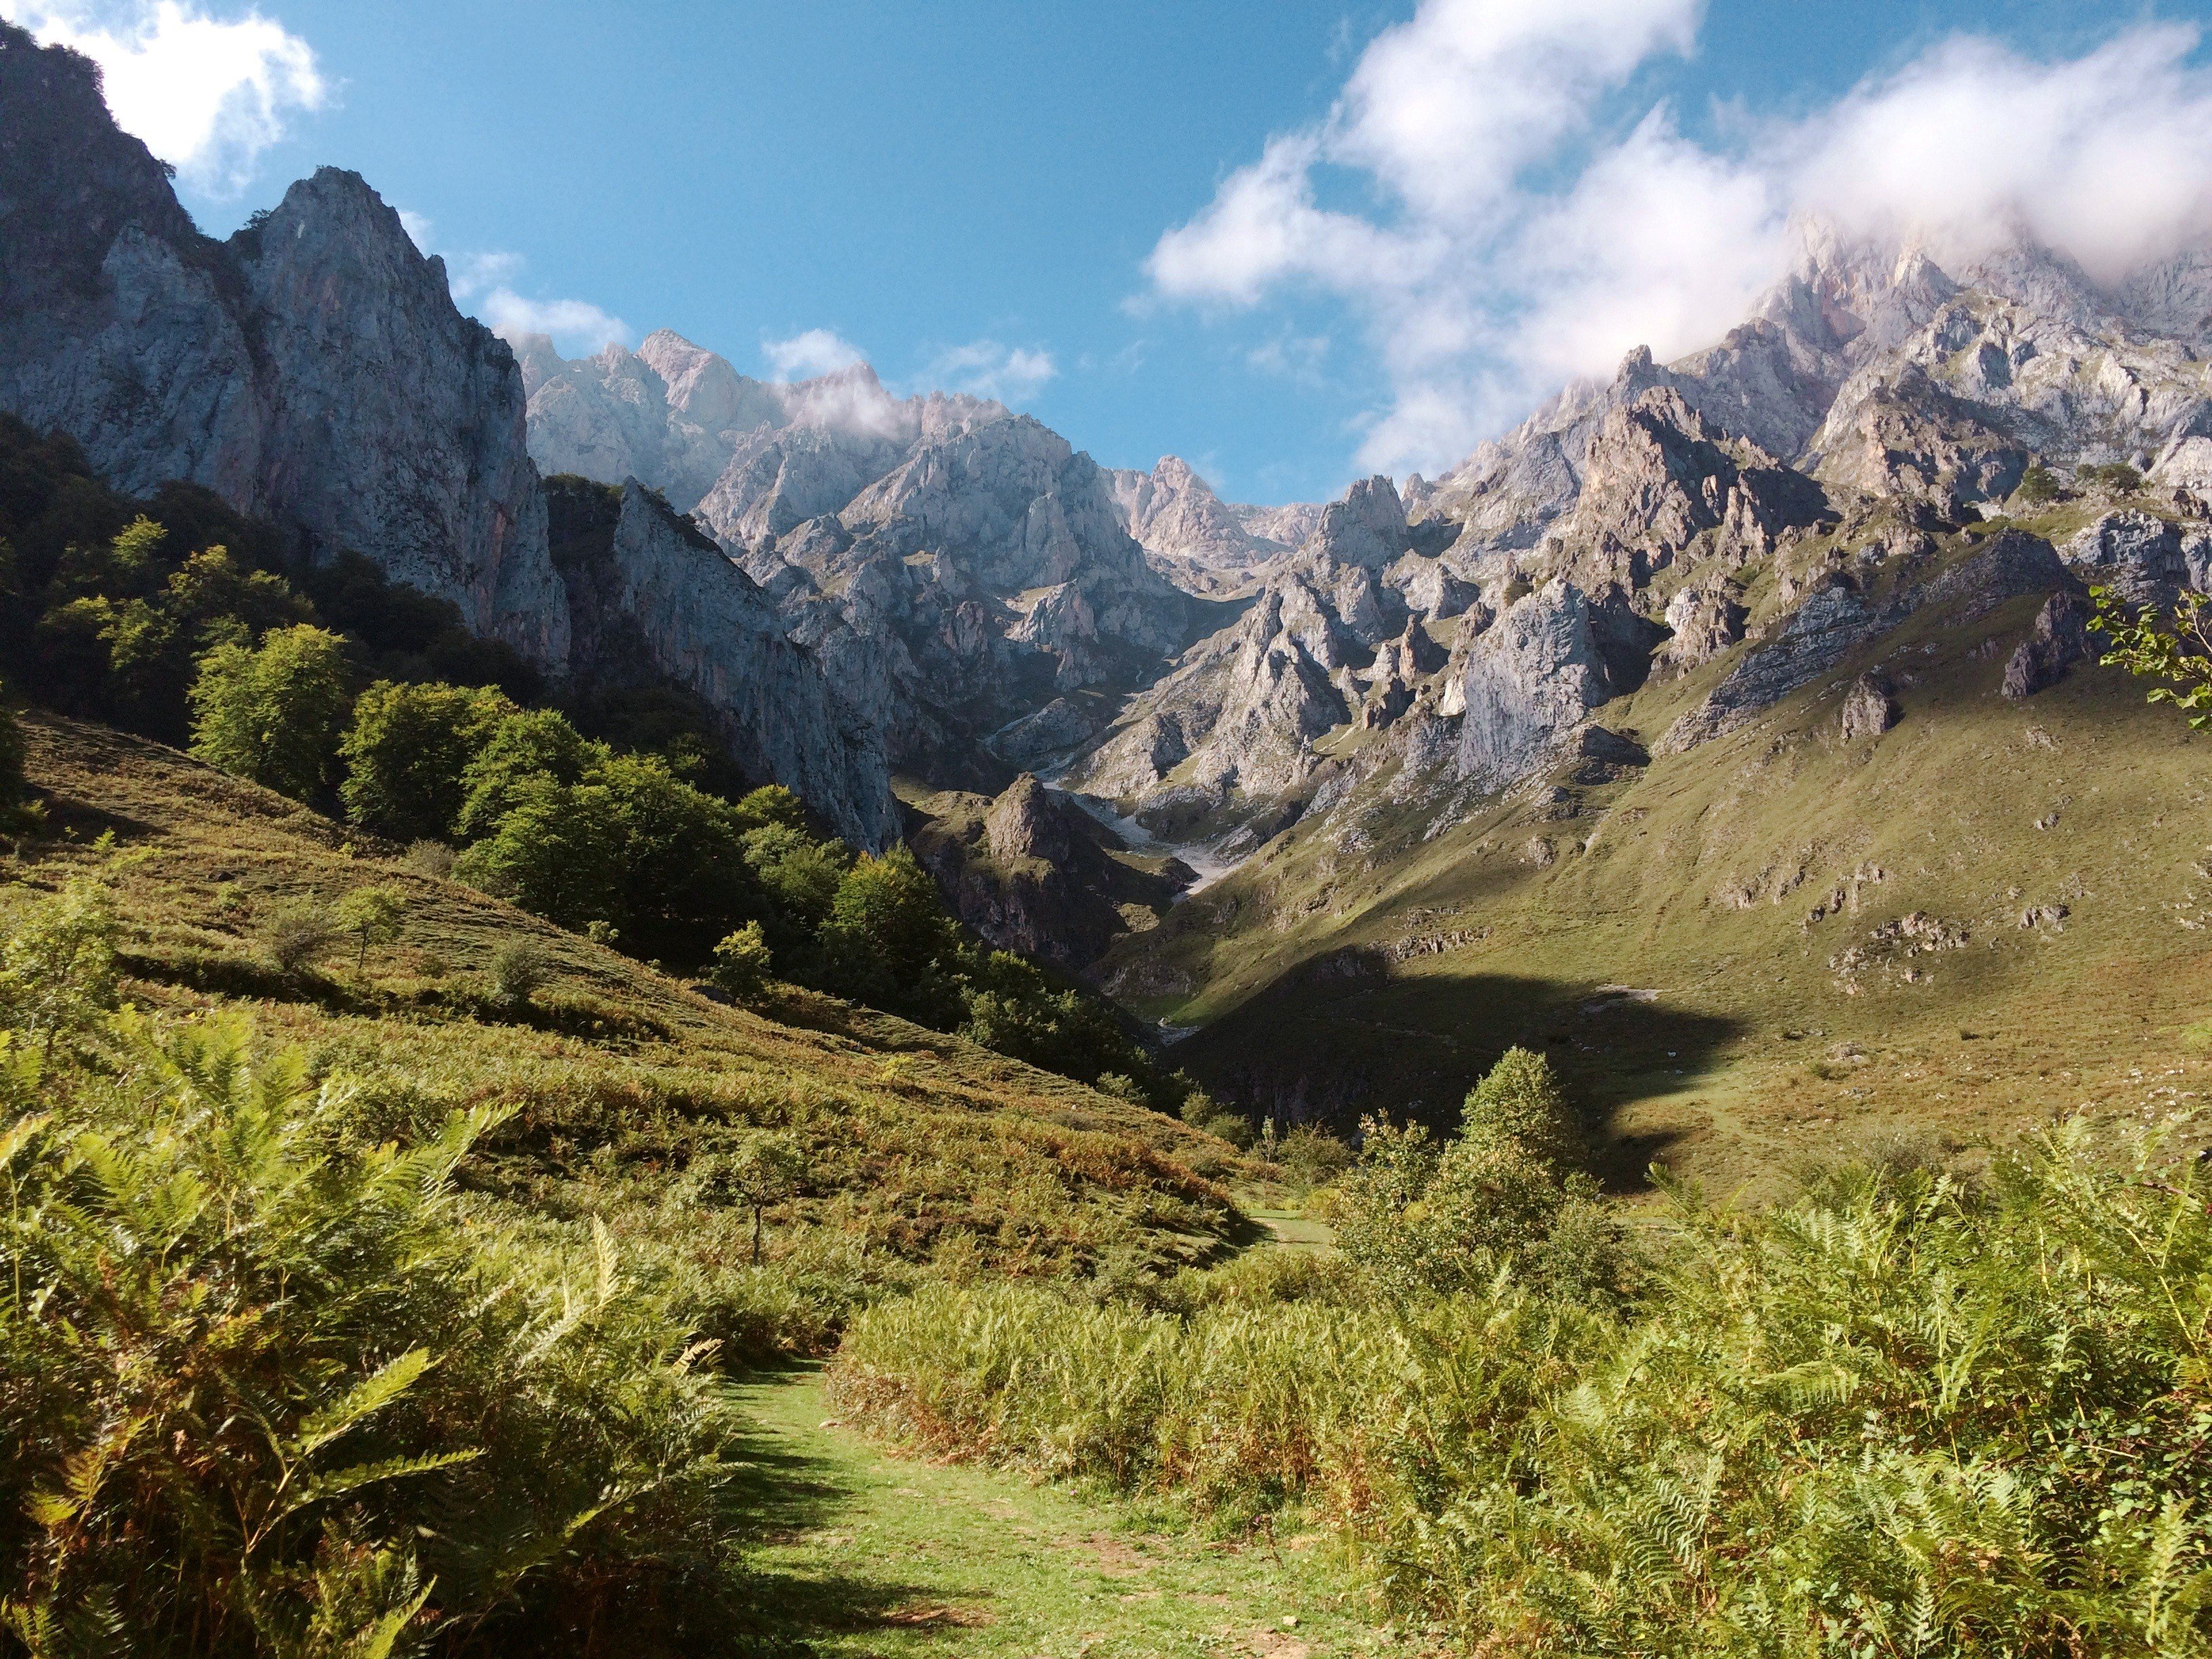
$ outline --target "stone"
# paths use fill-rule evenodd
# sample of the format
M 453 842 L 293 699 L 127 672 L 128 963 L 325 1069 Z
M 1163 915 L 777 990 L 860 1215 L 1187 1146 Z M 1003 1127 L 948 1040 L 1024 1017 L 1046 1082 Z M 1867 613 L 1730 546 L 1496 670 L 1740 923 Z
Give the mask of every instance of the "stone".
M 2039 612 L 2029 637 L 2017 647 L 2008 661 L 2001 689 L 2004 697 L 2022 700 L 2059 683 L 2071 665 L 2090 653 L 2087 624 L 2094 612 L 2086 600 L 2074 591 L 2063 590 L 2051 596 Z
M 1903 709 L 1895 698 L 1893 687 L 1887 677 L 1875 671 L 1858 675 L 1845 696 L 1840 718 L 1840 733 L 1843 742 L 1850 743 L 1878 737 L 1894 727 L 1903 717 Z

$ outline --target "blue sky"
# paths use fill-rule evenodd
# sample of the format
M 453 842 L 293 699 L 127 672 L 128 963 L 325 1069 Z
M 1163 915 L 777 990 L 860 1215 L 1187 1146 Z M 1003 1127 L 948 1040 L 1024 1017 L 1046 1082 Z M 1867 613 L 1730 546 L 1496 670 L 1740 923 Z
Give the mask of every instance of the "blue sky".
M 570 301 L 566 348 L 586 344 L 594 307 L 635 339 L 667 325 L 765 374 L 770 343 L 823 330 L 863 351 L 895 388 L 957 382 L 1002 392 L 1111 465 L 1182 453 L 1235 498 L 1271 501 L 1331 495 L 1359 471 L 1443 460 L 1516 415 L 1564 372 L 1600 368 L 1649 332 L 1678 350 L 1718 330 L 1771 262 L 1778 215 L 1813 204 L 1802 179 L 1868 173 L 1837 128 L 1838 100 L 1891 87 L 1941 107 L 1945 42 L 1982 33 L 2042 88 L 2132 30 L 2166 84 L 2174 149 L 2124 161 L 2125 169 L 2195 167 L 2208 145 L 2201 50 L 2166 26 L 2204 21 L 2205 7 L 1861 0 L 1850 5 L 1576 0 L 1589 15 L 1501 58 L 1475 37 L 1541 9 L 1480 0 L 1396 3 L 895 3 L 890 0 L 717 4 L 263 0 L 257 12 L 219 0 L 0 0 L 0 11 L 45 27 L 147 40 L 164 24 L 263 22 L 252 48 L 277 66 L 266 121 L 204 149 L 179 186 L 204 228 L 224 233 L 318 163 L 358 169 L 467 277 L 475 309 Z M 1532 117 L 1546 141 L 1504 154 L 1497 133 L 1458 131 L 1451 100 L 1483 105 L 1541 81 L 1555 95 Z M 1669 278 L 1664 231 L 1710 211 L 1718 274 L 1651 308 Z M 1427 54 L 1465 49 L 1460 81 L 1440 70 L 1442 140 L 1415 131 Z M 2065 101 L 2069 82 L 2052 91 L 2050 143 L 2080 149 L 2075 124 L 2116 118 Z M 1288 137 L 1281 167 L 1254 174 L 1271 137 Z M 2198 208 L 2161 199 L 2144 211 L 2184 221 Z M 1486 168 L 1500 176 L 1474 200 L 1458 188 Z

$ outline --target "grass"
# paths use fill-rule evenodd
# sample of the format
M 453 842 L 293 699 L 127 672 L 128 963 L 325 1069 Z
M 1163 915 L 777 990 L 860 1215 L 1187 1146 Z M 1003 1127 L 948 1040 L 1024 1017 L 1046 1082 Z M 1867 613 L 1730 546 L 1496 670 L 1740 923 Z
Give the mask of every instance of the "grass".
M 464 1167 L 463 1179 L 550 1225 L 580 1225 L 591 1216 L 722 1282 L 735 1298 L 725 1338 L 750 1350 L 815 1346 L 833 1334 L 842 1305 L 928 1271 L 1050 1273 L 1119 1258 L 1174 1267 L 1212 1258 L 1243 1228 L 1225 1188 L 1194 1172 L 1194 1164 L 1233 1180 L 1257 1170 L 1222 1143 L 1174 1121 L 951 1037 L 787 987 L 755 1012 L 717 1005 L 692 987 L 457 884 L 417 872 L 390 848 L 151 742 L 40 714 L 27 716 L 31 778 L 46 805 L 51 839 L 23 845 L 0 871 L 33 892 L 103 860 L 114 884 L 129 1000 L 165 1016 L 246 1004 L 264 1041 L 302 1047 L 315 1067 L 360 1076 L 394 1134 L 439 1121 L 452 1105 L 504 1107 L 513 1114 Z M 691 1161 L 756 1128 L 781 1129 L 801 1142 L 811 1167 L 801 1193 L 769 1212 L 769 1274 L 751 1273 L 747 1218 L 691 1204 L 682 1179 Z M 400 939 L 370 949 L 358 974 L 349 950 L 298 975 L 271 968 L 256 944 L 263 920 L 290 906 L 321 907 L 370 882 L 398 887 L 408 901 Z M 493 997 L 486 975 L 495 951 L 517 939 L 534 941 L 546 959 L 546 988 L 520 1007 Z M 111 832 L 124 856 L 109 860 L 89 843 Z
M 1611 1133 L 1607 1172 L 1617 1190 L 1633 1191 L 1655 1158 L 1719 1189 L 1769 1190 L 1804 1150 L 1855 1137 L 1925 1133 L 1972 1146 L 2086 1104 L 2116 1118 L 2212 1091 L 2203 1028 L 2212 985 L 2212 846 L 2204 829 L 2212 748 L 2117 671 L 2081 665 L 2060 685 L 2022 703 L 1997 696 L 2007 655 L 2033 620 L 2032 598 L 1972 620 L 1921 615 L 1742 730 L 1610 782 L 1550 775 L 1437 831 L 1439 802 L 1389 799 L 1389 775 L 1278 838 L 1249 864 L 1109 957 L 1103 972 L 1195 989 L 1140 1005 L 1146 1015 L 1206 1027 L 1174 1052 L 1218 1096 L 1348 1127 L 1366 1109 L 1444 1114 L 1502 1049 L 1516 1042 L 1545 1049 Z M 1652 740 L 1733 665 L 1734 656 L 1605 707 L 1598 719 Z M 1876 742 L 1841 743 L 1837 714 L 1852 675 L 1880 661 L 1898 682 L 1905 719 Z M 1962 936 L 1951 947 L 1921 951 L 1883 929 L 1923 912 Z M 1322 957 L 1363 951 L 1357 973 L 1316 972 Z M 2064 905 L 2064 917 L 2022 925 L 2023 916 Z M 1540 867 L 1527 849 L 1540 837 L 1554 855 Z
M 1181 1659 L 1194 1653 L 1322 1659 L 1421 1650 L 1365 1618 L 1366 1603 L 1328 1537 L 1318 1532 L 1258 1530 L 1215 1538 L 1194 1531 L 1172 1507 L 1139 1504 L 970 1466 L 891 1457 L 830 1413 L 818 1372 L 809 1368 L 755 1379 L 737 1391 L 761 1431 L 739 1448 L 769 1486 L 761 1526 L 745 1553 L 758 1600 L 753 1650 L 842 1659 L 900 1659 L 940 1655 L 974 1659 Z

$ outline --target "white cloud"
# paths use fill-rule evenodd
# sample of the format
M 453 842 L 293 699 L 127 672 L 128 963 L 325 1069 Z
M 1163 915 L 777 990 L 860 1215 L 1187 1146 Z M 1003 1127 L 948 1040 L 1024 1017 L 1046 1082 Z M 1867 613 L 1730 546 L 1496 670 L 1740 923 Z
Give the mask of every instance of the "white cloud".
M 528 297 L 515 289 L 527 261 L 519 253 L 496 250 L 446 254 L 449 290 L 455 302 L 510 342 L 532 333 L 550 336 L 564 356 L 588 355 L 611 343 L 629 343 L 632 331 L 621 319 L 589 302 L 576 299 Z M 425 215 L 400 208 L 400 221 L 420 252 L 435 252 L 435 227 Z
M 503 286 L 489 290 L 476 305 L 476 314 L 493 331 L 511 342 L 525 335 L 541 334 L 551 337 L 564 355 L 570 356 L 594 352 L 611 343 L 628 344 L 631 333 L 624 322 L 590 302 L 571 299 L 533 300 Z
M 1968 256 L 2021 229 L 2108 279 L 2212 229 L 2212 74 L 2191 61 L 2201 36 L 2193 27 L 2139 25 L 2081 58 L 2039 63 L 1986 38 L 1958 37 L 1796 121 L 1739 124 L 1725 149 L 1686 139 L 1663 102 L 1621 107 L 1638 70 L 1658 56 L 1692 49 L 1701 0 L 1421 0 L 1413 17 L 1370 41 L 1324 121 L 1267 139 L 1259 160 L 1230 174 L 1202 211 L 1161 236 L 1146 264 L 1153 299 L 1239 308 L 1297 287 L 1345 299 L 1363 316 L 1392 393 L 1372 419 L 1358 459 L 1363 467 L 1446 466 L 1570 377 L 1605 373 L 1638 343 L 1668 358 L 1713 342 L 1788 265 L 1792 214 L 1817 214 L 1868 235 L 1921 235 L 1942 256 Z M 1338 198 L 1366 202 L 1357 211 L 1323 204 Z
M 822 376 L 866 361 L 864 352 L 830 329 L 815 327 L 783 339 L 763 339 L 761 349 L 763 358 L 775 380 L 787 381 Z
M 1009 347 L 985 338 L 940 352 L 924 370 L 924 377 L 932 386 L 1015 404 L 1030 400 L 1058 374 L 1056 363 L 1048 351 Z
M 100 64 L 108 105 L 119 125 L 144 141 L 155 155 L 173 164 L 185 181 L 212 196 L 235 195 L 250 183 L 259 155 L 281 137 L 292 114 L 324 108 L 331 91 L 308 44 L 256 9 L 220 19 L 190 0 L 8 0 L 6 14 L 44 44 L 70 46 Z

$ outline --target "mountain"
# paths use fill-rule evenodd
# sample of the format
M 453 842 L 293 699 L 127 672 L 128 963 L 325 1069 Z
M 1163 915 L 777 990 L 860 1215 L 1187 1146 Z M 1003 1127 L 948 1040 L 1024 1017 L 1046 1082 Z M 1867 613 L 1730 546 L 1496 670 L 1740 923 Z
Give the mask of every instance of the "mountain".
M 546 341 L 525 343 L 532 446 L 542 465 L 614 483 L 634 474 L 697 521 L 780 607 L 790 636 L 819 656 L 896 768 L 936 786 L 1002 787 L 1015 770 L 1048 760 L 1094 733 L 1120 697 L 1219 617 L 1154 569 L 1117 514 L 1110 477 L 1054 432 L 990 400 L 940 393 L 894 399 L 865 364 L 788 386 L 750 380 L 714 354 L 661 330 L 633 354 L 615 347 L 578 362 L 561 360 Z
M 1192 647 L 1065 776 L 1151 830 L 1244 861 L 1150 929 L 1120 938 L 1091 972 L 1149 1016 L 1202 1029 L 1176 1055 L 1218 1093 L 1295 1121 L 1452 1100 L 1506 1042 L 1543 1045 L 1611 1119 L 1624 1178 L 1658 1152 L 1724 1179 L 1765 1177 L 1807 1126 L 1895 1115 L 1952 1136 L 2126 1089 L 2132 1021 L 2185 1018 L 2206 867 L 2190 826 L 2208 784 L 2185 728 L 2095 660 L 2081 591 L 2093 581 L 2154 604 L 2212 582 L 2212 512 L 2204 492 L 2212 378 L 2196 343 L 2203 263 L 2193 254 L 2104 291 L 2064 259 L 2022 246 L 1945 270 L 1923 248 L 1845 244 L 1810 226 L 1801 264 L 1721 344 L 1667 365 L 1632 352 L 1612 382 L 1574 386 L 1434 482 L 1358 484 L 1304 547 L 1261 568 L 1260 599 L 1233 628 Z M 2058 487 L 2021 488 L 2037 462 Z M 1929 1097 L 1929 1075 L 1966 1080 Z
M 108 118 L 94 66 L 73 52 L 39 49 L 21 29 L 0 25 L 0 404 L 40 428 L 68 430 L 112 484 L 139 494 L 173 478 L 206 485 L 235 506 L 295 527 L 312 554 L 350 548 L 372 556 L 395 577 L 458 605 L 468 623 L 556 666 L 567 653 L 566 611 L 547 550 L 544 514 L 522 441 L 525 400 L 510 352 L 496 337 L 451 307 L 442 264 L 418 255 L 392 211 L 355 175 L 327 168 L 291 187 L 278 207 L 221 244 L 201 235 L 177 203 L 162 166 Z
M 1116 511 L 1128 533 L 1138 541 L 1158 569 L 1187 591 L 1216 598 L 1235 598 L 1251 589 L 1257 565 L 1301 544 L 1317 524 L 1322 507 L 1305 504 L 1272 507 L 1227 504 L 1183 459 L 1164 456 L 1150 472 L 1116 468 L 1108 472 Z
M 416 251 L 395 212 L 356 174 L 325 167 L 224 242 L 202 236 L 178 203 L 161 164 L 111 120 L 91 62 L 0 22 L 0 409 L 76 439 L 106 483 L 141 495 L 173 479 L 196 483 L 296 536 L 299 556 L 319 562 L 347 550 L 369 556 L 392 578 L 454 605 L 469 629 L 515 646 L 556 681 L 581 691 L 605 678 L 675 680 L 708 703 L 738 760 L 758 780 L 787 782 L 856 844 L 878 848 L 897 836 L 898 811 L 876 730 L 837 692 L 821 660 L 774 622 L 775 609 L 721 553 L 633 506 L 619 579 L 586 595 L 592 614 L 580 639 L 567 584 L 553 557 L 546 496 L 528 451 L 529 377 L 505 342 L 454 307 L 442 262 Z M 683 407 L 707 411 L 717 387 L 666 357 Z M 665 466 L 665 448 L 635 456 L 641 465 Z

